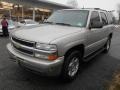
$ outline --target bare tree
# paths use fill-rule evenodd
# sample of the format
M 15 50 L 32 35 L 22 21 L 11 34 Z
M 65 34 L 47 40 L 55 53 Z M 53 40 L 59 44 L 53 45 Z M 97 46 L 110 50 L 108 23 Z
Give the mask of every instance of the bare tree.
M 78 3 L 77 0 L 68 0 L 67 3 L 68 5 L 76 8 L 78 7 Z
M 120 22 L 120 5 L 119 3 L 117 7 L 119 8 L 117 10 L 119 18 L 119 24 Z

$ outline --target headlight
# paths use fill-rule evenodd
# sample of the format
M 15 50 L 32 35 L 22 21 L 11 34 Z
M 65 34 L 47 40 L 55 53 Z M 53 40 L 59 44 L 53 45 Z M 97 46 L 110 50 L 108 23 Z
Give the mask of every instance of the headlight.
M 46 44 L 36 43 L 36 48 L 41 50 L 50 51 L 57 51 L 57 49 L 56 45 L 50 45 Z
M 36 43 L 36 48 L 41 50 L 48 51 L 53 51 L 53 52 L 48 54 L 35 52 L 35 57 L 43 59 L 51 60 L 49 61 L 56 60 L 58 57 L 57 53 L 57 49 L 56 45 L 52 45 L 46 44 Z

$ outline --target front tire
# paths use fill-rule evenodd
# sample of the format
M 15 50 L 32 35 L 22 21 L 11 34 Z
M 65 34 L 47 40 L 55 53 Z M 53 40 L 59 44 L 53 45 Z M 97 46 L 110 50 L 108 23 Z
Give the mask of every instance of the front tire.
M 61 75 L 62 73 L 62 78 L 66 81 L 71 81 L 75 79 L 78 74 L 79 70 L 81 66 L 82 57 L 81 56 L 82 54 L 78 51 L 75 51 L 71 52 L 67 57 L 66 55 L 63 67 L 62 71 Z

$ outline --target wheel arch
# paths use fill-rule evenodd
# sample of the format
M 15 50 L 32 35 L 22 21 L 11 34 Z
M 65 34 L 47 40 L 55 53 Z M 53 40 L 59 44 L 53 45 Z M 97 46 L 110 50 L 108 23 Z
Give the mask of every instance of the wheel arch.
M 64 56 L 66 57 L 73 51 L 77 50 L 81 52 L 82 54 L 82 58 L 84 56 L 85 48 L 84 44 L 80 44 L 80 45 L 75 46 L 67 50 L 67 51 Z
M 110 33 L 109 36 L 110 40 L 113 36 L 113 33 Z

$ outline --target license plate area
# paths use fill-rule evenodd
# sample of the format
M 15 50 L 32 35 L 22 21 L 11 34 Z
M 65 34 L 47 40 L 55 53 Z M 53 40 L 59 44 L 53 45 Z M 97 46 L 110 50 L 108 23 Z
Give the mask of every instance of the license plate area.
M 13 61 L 13 62 L 18 63 L 21 61 L 23 61 L 25 60 L 16 56 L 12 55 L 13 56 L 9 58 Z

